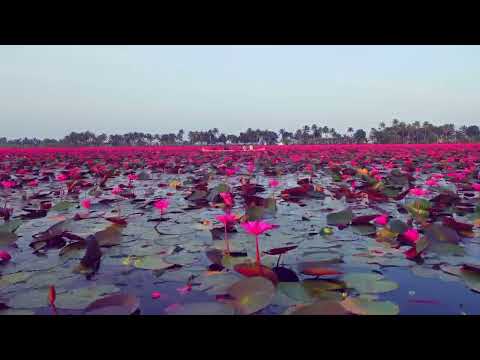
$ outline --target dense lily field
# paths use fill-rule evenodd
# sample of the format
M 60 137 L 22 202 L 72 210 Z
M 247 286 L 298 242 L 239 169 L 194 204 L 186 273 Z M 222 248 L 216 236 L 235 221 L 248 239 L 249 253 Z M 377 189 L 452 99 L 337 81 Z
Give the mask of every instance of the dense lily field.
M 34 314 L 53 315 L 76 314 L 237 314 L 340 315 L 411 314 L 480 314 L 480 181 L 479 176 L 480 146 L 469 144 L 443 145 L 356 145 L 272 146 L 260 151 L 243 151 L 240 146 L 230 151 L 203 151 L 197 147 L 24 149 L 0 149 L 0 314 Z

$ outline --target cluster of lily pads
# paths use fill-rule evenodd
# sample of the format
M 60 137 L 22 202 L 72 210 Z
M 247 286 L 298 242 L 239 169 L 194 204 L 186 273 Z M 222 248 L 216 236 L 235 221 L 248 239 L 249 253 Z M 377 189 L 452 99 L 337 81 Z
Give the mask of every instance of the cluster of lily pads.
M 423 311 L 419 304 L 434 306 L 437 298 L 418 298 L 412 288 L 416 279 L 427 279 L 438 290 L 453 282 L 461 296 L 475 296 L 480 290 L 480 242 L 477 229 L 480 224 L 479 179 L 480 147 L 475 145 L 325 145 L 321 146 L 272 146 L 261 152 L 203 152 L 193 147 L 42 149 L 2 149 L 0 156 L 0 314 L 196 314 L 389 315 Z M 408 277 L 408 282 L 395 281 L 396 271 Z

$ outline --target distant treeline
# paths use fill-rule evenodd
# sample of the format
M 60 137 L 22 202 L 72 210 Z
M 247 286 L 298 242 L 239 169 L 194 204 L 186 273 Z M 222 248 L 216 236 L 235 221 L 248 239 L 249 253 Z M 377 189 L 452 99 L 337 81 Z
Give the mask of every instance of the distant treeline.
M 272 145 L 280 143 L 287 144 L 338 144 L 361 143 L 381 143 L 386 144 L 401 143 L 405 144 L 418 143 L 444 143 L 467 142 L 480 142 L 480 130 L 477 125 L 463 126 L 457 129 L 453 124 L 446 124 L 438 126 L 425 122 L 421 123 L 417 121 L 409 123 L 393 119 L 389 127 L 385 122 L 381 122 L 378 128 L 371 128 L 367 138 L 366 130 L 349 127 L 345 134 L 338 133 L 336 129 L 314 124 L 310 126 L 306 125 L 292 132 L 282 129 L 277 132 L 269 130 L 254 129 L 249 128 L 238 135 L 221 133 L 217 128 L 201 131 L 190 131 L 186 133 L 182 128 L 178 133 L 156 134 L 137 132 L 110 135 L 102 134 L 97 135 L 90 131 L 80 132 L 73 132 L 60 139 L 47 138 L 43 139 L 33 138 L 8 139 L 0 136 L 0 146 L 29 147 L 42 146 L 49 147 L 72 146 L 133 146 L 166 145 L 216 145 L 239 144 L 261 144 Z

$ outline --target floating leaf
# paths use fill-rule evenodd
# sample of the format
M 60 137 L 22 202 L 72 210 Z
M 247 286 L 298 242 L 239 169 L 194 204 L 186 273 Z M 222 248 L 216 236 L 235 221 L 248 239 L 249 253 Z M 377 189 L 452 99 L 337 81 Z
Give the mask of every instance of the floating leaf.
M 74 204 L 70 202 L 66 201 L 61 201 L 51 208 L 52 211 L 56 211 L 58 212 L 65 211 L 71 208 Z
M 120 293 L 107 296 L 94 301 L 85 309 L 84 313 L 87 315 L 129 315 L 134 313 L 140 306 L 140 302 L 138 298 L 131 294 L 127 294 Z
M 397 315 L 400 310 L 397 305 L 390 301 L 372 301 L 364 299 L 348 297 L 348 298 L 342 301 L 341 304 L 346 310 L 354 314 L 359 315 Z
M 151 270 L 158 270 L 167 269 L 175 265 L 170 263 L 165 262 L 163 258 L 162 258 L 158 255 L 148 255 L 146 256 L 140 257 L 134 260 L 133 261 L 133 265 L 137 268 Z
M 461 240 L 457 232 L 454 230 L 445 226 L 437 224 L 433 224 L 424 229 L 425 238 L 432 243 L 437 242 L 444 242 L 457 243 Z
M 118 292 L 120 289 L 113 285 L 100 285 L 94 286 L 80 288 L 61 293 L 59 295 L 58 291 L 55 303 L 56 307 L 63 309 L 79 309 L 77 310 L 83 309 L 89 305 L 90 303 L 107 295 Z
M 391 281 L 386 280 L 382 280 L 383 276 L 378 274 L 370 273 L 350 273 L 341 278 L 346 283 L 349 288 L 353 288 L 362 293 L 381 293 L 388 292 L 394 290 L 398 288 L 398 284 Z
M 298 307 L 294 311 L 289 314 L 291 315 L 347 315 L 350 313 L 337 301 L 321 301 L 316 303 L 309 305 Z
M 329 225 L 349 225 L 353 218 L 353 213 L 351 209 L 347 207 L 347 209 L 334 213 L 328 213 L 326 217 L 328 226 Z
M 251 278 L 244 279 L 232 285 L 228 290 L 228 294 L 235 299 L 232 303 L 239 313 L 245 315 L 252 314 L 268 306 L 272 300 L 275 294 L 275 288 L 272 282 L 262 277 L 249 277 Z

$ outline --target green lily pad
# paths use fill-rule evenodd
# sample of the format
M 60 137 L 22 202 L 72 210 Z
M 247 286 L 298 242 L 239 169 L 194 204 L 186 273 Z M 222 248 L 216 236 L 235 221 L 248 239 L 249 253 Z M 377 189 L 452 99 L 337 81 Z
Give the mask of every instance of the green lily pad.
M 348 298 L 342 301 L 341 304 L 346 310 L 354 314 L 359 315 L 397 315 L 400 310 L 398 306 L 394 303 L 390 301 L 372 301 L 364 299 L 348 297 Z
M 351 209 L 347 207 L 347 209 L 334 213 L 328 213 L 326 217 L 328 226 L 329 225 L 346 225 L 350 224 L 353 218 L 353 213 Z
M 249 315 L 247 314 L 252 314 L 268 306 L 274 297 L 275 293 L 275 288 L 272 282 L 262 277 L 251 277 L 242 280 L 232 285 L 228 290 L 229 295 L 234 298 L 232 304 L 240 314 Z
M 398 288 L 398 284 L 394 282 L 386 280 L 382 280 L 383 276 L 378 274 L 372 273 L 353 273 L 345 275 L 341 279 L 346 283 L 349 288 L 353 288 L 362 293 L 381 293 L 388 292 L 394 290 Z
M 100 285 L 96 286 L 93 286 L 75 289 L 58 294 L 58 292 L 55 304 L 57 308 L 64 309 L 83 309 L 87 307 L 92 302 L 101 298 L 107 295 L 118 292 L 120 289 L 113 285 Z
M 321 301 L 310 305 L 302 306 L 290 313 L 290 315 L 348 315 L 349 313 L 341 304 L 340 302 L 336 301 Z
M 372 235 L 376 233 L 376 227 L 373 225 L 353 225 L 355 226 L 351 226 L 352 230 L 355 234 L 366 236 L 368 235 Z
M 167 263 L 163 258 L 158 255 L 148 255 L 146 256 L 141 257 L 133 259 L 133 266 L 137 268 L 149 270 L 160 270 L 169 268 L 175 265 L 171 263 Z
M 73 203 L 66 201 L 60 201 L 50 209 L 50 210 L 59 212 L 68 210 L 69 209 L 74 205 Z

